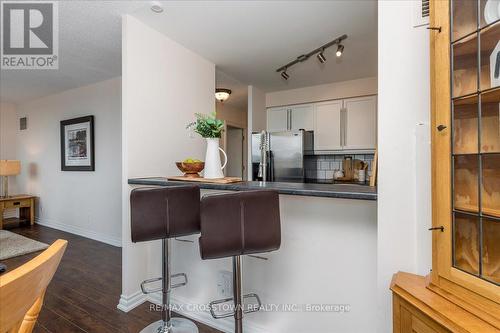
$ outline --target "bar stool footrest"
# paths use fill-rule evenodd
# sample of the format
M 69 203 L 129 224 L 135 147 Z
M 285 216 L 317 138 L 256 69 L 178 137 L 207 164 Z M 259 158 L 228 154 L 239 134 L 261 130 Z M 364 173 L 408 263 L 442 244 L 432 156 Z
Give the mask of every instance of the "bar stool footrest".
M 232 311 L 220 314 L 217 314 L 215 310 L 215 306 L 233 301 L 235 299 L 231 297 L 232 298 L 227 298 L 213 301 L 209 303 L 209 307 L 212 317 L 216 319 L 220 319 L 230 317 L 235 315 L 235 309 Z M 243 300 L 252 298 L 255 299 L 257 304 L 248 309 L 243 309 L 243 313 L 248 314 L 246 313 L 251 313 L 259 311 L 262 305 L 260 298 L 257 294 L 253 293 L 243 295 Z
M 184 273 L 179 273 L 177 274 L 171 275 L 171 277 L 172 279 L 180 277 L 183 277 L 184 280 L 185 281 L 174 284 L 171 285 L 171 289 L 173 289 L 187 285 L 188 281 L 187 275 Z
M 141 290 L 143 294 L 149 294 L 157 292 L 162 291 L 162 288 L 160 287 L 152 289 L 148 289 L 147 286 L 147 285 L 155 282 L 162 281 L 162 277 L 157 277 L 159 278 L 154 278 L 145 280 L 142 282 L 141 283 Z

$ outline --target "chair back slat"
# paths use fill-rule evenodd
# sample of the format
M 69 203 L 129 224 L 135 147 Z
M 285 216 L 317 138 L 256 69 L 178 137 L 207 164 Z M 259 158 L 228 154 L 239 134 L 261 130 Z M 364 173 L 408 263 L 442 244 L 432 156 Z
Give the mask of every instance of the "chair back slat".
M 0 333 L 31 333 L 34 327 L 43 303 L 43 299 L 46 289 L 55 273 L 63 255 L 67 245 L 67 240 L 57 240 L 52 245 L 39 255 L 23 265 L 12 271 L 0 276 Z

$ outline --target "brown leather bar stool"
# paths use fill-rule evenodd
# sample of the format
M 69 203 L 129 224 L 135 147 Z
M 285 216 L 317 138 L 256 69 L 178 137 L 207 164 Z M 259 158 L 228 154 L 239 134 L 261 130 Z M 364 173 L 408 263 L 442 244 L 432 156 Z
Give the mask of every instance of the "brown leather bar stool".
M 274 251 L 279 249 L 281 242 L 281 235 L 279 205 L 279 196 L 276 191 L 264 190 L 241 192 L 208 196 L 203 197 L 201 201 L 201 236 L 199 240 L 201 256 L 203 260 L 232 257 L 233 261 L 233 297 L 210 302 L 210 311 L 215 319 L 235 316 L 235 333 L 242 333 L 243 325 L 242 320 L 243 314 L 258 311 L 261 305 L 258 295 L 254 294 L 249 294 L 242 296 L 241 256 Z M 216 306 L 231 301 L 235 302 L 233 311 L 218 315 L 215 310 Z M 243 309 L 243 299 L 254 298 L 257 302 L 258 306 L 251 309 Z
M 170 275 L 170 256 L 169 239 L 194 234 L 200 232 L 200 189 L 196 186 L 178 186 L 174 187 L 152 188 L 139 188 L 132 190 L 130 198 L 131 210 L 131 236 L 133 242 L 139 242 L 157 240 L 162 240 L 162 277 L 146 280 L 141 283 L 142 292 L 146 294 L 162 291 L 162 318 L 143 329 L 140 333 L 198 333 L 198 329 L 192 321 L 182 318 L 172 318 L 170 308 L 170 293 L 173 288 L 187 285 L 187 276 L 183 273 Z M 150 289 L 146 285 L 160 281 L 162 285 L 160 288 Z M 183 281 L 172 285 L 172 279 L 183 277 Z

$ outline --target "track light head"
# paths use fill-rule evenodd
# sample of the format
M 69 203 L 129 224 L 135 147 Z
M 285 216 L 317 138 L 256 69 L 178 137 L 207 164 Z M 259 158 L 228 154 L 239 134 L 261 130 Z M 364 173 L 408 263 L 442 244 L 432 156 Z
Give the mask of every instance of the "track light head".
M 282 72 L 281 71 L 281 76 L 284 80 L 288 80 L 289 78 L 289 74 L 287 74 L 286 69 Z
M 321 52 L 317 54 L 317 59 L 318 59 L 320 63 L 324 63 L 326 62 L 326 58 L 323 52 L 324 50 L 321 51 Z
M 341 57 L 343 53 L 344 47 L 342 44 L 339 44 L 337 49 L 336 54 L 337 57 Z

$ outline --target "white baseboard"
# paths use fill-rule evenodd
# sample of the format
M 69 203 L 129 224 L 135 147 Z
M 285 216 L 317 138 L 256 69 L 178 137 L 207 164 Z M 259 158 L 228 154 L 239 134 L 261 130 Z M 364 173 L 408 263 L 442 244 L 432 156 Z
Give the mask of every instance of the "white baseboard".
M 234 333 L 234 321 L 232 317 L 220 319 L 213 318 L 209 312 L 177 311 L 180 314 L 188 318 L 216 329 L 225 333 Z M 243 331 L 249 333 L 268 333 L 268 331 L 261 327 L 244 320 L 243 323 Z M 172 296 L 171 299 L 172 304 L 181 305 L 185 305 L 182 307 L 177 307 L 186 309 L 189 304 L 197 304 L 193 302 L 181 297 Z M 147 301 L 157 304 L 161 304 L 160 294 L 157 293 L 148 295 Z
M 140 291 L 138 291 L 128 296 L 121 294 L 119 302 L 117 306 L 118 309 L 124 312 L 128 312 L 145 302 L 147 299 L 146 295 L 145 295 Z
M 47 219 L 42 219 L 36 216 L 35 220 L 37 224 L 67 232 L 91 239 L 111 245 L 118 247 L 121 247 L 122 245 L 121 239 L 113 237 L 106 236 L 96 232 L 79 227 L 74 226 Z

